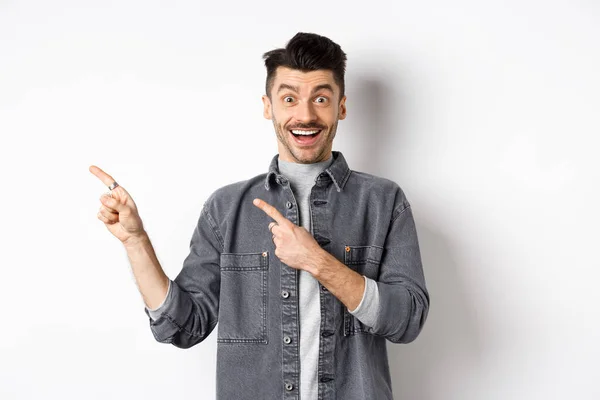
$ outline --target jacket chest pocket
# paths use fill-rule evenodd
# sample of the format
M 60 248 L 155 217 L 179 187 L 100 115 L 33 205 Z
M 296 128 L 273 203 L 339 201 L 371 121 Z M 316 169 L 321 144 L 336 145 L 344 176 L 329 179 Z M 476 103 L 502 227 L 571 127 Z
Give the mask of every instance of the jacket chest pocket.
M 344 251 L 344 264 L 358 273 L 376 281 L 379 275 L 379 269 L 383 251 L 383 247 L 375 245 L 366 245 L 362 246 L 354 245 L 346 245 Z M 348 311 L 347 307 L 344 307 L 344 336 L 353 335 L 359 333 L 370 333 L 370 327 L 364 324 L 357 318 Z
M 220 258 L 221 266 L 220 265 L 221 275 L 217 342 L 224 343 L 267 343 L 266 329 L 267 325 L 267 286 L 269 259 L 269 253 L 265 251 L 256 253 L 222 253 Z

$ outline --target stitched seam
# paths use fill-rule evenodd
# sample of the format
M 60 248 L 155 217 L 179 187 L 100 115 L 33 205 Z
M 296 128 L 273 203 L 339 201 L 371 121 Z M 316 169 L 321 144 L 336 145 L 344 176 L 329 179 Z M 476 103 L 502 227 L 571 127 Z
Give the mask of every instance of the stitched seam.
M 225 250 L 224 249 L 224 242 L 216 224 L 214 220 L 206 208 L 203 208 L 203 212 L 204 212 L 206 216 L 212 231 L 215 236 L 221 247 L 221 251 Z
M 267 334 L 267 323 L 268 301 L 268 271 L 267 273 L 269 264 L 268 260 L 264 260 L 267 262 L 264 272 L 262 272 L 263 278 L 263 317 L 263 333 L 262 331 L 263 339 L 263 343 L 268 343 Z
M 346 182 L 349 178 L 352 171 L 350 168 L 348 168 L 344 177 L 342 180 L 341 186 L 342 188 L 344 187 Z
M 265 339 L 235 339 L 219 338 L 218 337 L 217 342 L 222 343 L 262 343 L 267 344 L 267 340 Z
M 374 244 L 370 244 L 372 245 L 348 245 L 349 247 L 354 248 L 363 248 L 376 247 L 381 249 L 385 248 L 384 247 Z
M 267 257 L 263 256 L 263 253 L 267 253 L 269 252 L 235 253 L 223 252 L 221 255 L 221 271 L 254 271 L 267 270 L 269 265 Z M 234 262 L 225 262 L 227 258 L 232 258 Z M 244 264 L 244 258 L 253 259 Z
M 174 325 L 178 328 L 178 330 L 188 334 L 194 337 L 199 337 L 203 335 L 200 333 L 195 333 L 188 330 L 184 327 L 177 323 L 169 314 L 165 313 L 164 312 L 163 316 Z M 217 324 L 215 323 L 210 325 L 212 326 L 213 327 Z
M 409 204 L 401 211 L 392 219 L 392 223 L 397 219 L 407 210 L 411 208 L 411 205 Z M 394 211 L 394 213 L 395 213 L 397 209 L 401 207 L 401 206 L 405 204 L 401 204 L 401 205 L 397 207 Z
M 247 256 L 254 255 L 262 257 L 262 252 L 258 252 L 240 253 L 223 252 L 220 254 L 228 256 L 242 257 Z

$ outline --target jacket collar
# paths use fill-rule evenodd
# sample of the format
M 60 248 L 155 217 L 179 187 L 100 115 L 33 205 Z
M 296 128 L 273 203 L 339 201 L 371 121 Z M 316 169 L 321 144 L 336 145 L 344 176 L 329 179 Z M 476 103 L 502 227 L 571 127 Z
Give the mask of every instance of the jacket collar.
M 324 170 L 334 183 L 338 192 L 342 190 L 351 172 L 344 157 L 340 151 L 332 151 L 333 160 L 330 166 Z M 271 181 L 275 176 L 275 181 L 280 184 L 285 183 L 286 179 L 280 173 L 278 166 L 278 161 L 279 153 L 272 158 L 270 163 L 268 172 L 265 179 L 265 188 L 270 191 Z M 325 174 L 321 173 L 316 178 L 315 182 L 320 179 Z

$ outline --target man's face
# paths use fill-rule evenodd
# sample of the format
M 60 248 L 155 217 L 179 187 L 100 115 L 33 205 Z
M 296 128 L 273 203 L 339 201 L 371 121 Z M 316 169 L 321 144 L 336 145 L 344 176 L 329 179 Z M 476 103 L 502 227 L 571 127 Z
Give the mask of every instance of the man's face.
M 332 71 L 324 70 L 305 72 L 284 67 L 278 67 L 271 92 L 271 98 L 265 95 L 262 96 L 264 107 L 264 118 L 272 120 L 278 140 L 279 158 L 284 161 L 302 163 L 313 163 L 323 161 L 329 158 L 332 148 L 332 143 L 336 133 L 338 121 L 346 117 L 345 96 L 339 101 L 340 89 L 334 80 Z

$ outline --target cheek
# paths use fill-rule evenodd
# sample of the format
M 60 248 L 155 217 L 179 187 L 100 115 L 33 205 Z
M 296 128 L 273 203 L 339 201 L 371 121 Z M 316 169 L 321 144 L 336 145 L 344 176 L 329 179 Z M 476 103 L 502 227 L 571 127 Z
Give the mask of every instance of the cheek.
M 280 109 L 276 107 L 272 107 L 271 110 L 271 118 L 277 121 L 282 121 L 284 117 L 284 114 Z
M 332 127 L 335 123 L 337 119 L 338 115 L 337 110 L 333 110 L 329 109 L 327 110 L 323 110 L 323 112 L 319 114 L 319 119 L 325 124 L 330 127 Z
M 274 109 L 272 114 L 272 118 L 279 127 L 283 130 L 285 129 L 286 124 L 290 123 L 292 119 L 290 115 L 283 110 L 276 110 Z

